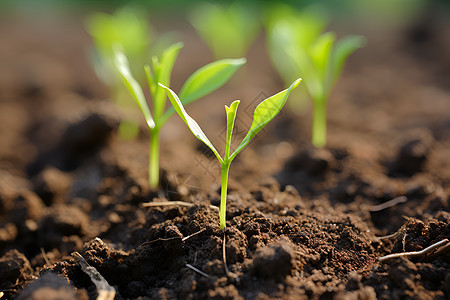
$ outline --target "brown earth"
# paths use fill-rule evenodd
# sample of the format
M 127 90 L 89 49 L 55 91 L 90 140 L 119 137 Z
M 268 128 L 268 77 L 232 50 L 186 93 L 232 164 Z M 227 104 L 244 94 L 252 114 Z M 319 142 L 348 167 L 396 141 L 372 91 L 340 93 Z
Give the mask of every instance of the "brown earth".
M 157 191 L 149 191 L 147 183 L 148 135 L 143 124 L 138 140 L 121 140 L 116 133 L 120 114 L 89 65 L 86 50 L 90 42 L 79 20 L 11 21 L 6 18 L 1 21 L 0 40 L 5 41 L 0 48 L 0 210 L 0 287 L 5 299 L 94 299 L 99 292 L 72 253 L 78 251 L 115 289 L 117 299 L 450 299 L 450 254 L 448 250 L 408 259 L 402 257 L 381 264 L 377 259 L 391 253 L 419 251 L 450 236 L 449 196 L 450 192 L 450 27 L 437 21 L 392 31 L 366 31 L 370 43 L 351 57 L 328 105 L 328 146 L 320 151 L 310 146 L 311 109 L 300 114 L 286 108 L 236 160 L 231 168 L 226 228 L 223 233 L 219 228 L 217 210 L 220 182 L 218 166 L 177 116 L 173 116 L 162 132 L 161 185 Z M 224 88 L 187 108 L 216 146 L 223 144 L 224 106 L 235 99 L 242 99 L 238 122 L 238 138 L 250 120 L 252 109 L 265 96 L 283 89 L 283 84 L 271 66 L 261 37 L 249 51 L 247 64 Z M 191 29 L 182 25 L 185 44 L 174 72 L 174 89 L 178 90 L 191 71 L 212 60 L 208 51 Z M 172 206 L 144 208 L 143 203 L 167 200 L 194 203 L 192 207 Z M 222 251 L 224 237 L 229 274 L 225 272 Z M 393 199 L 399 200 L 389 207 L 378 206 Z M 289 101 L 298 101 L 299 95 L 295 93 Z M 378 237 L 396 234 L 383 240 Z

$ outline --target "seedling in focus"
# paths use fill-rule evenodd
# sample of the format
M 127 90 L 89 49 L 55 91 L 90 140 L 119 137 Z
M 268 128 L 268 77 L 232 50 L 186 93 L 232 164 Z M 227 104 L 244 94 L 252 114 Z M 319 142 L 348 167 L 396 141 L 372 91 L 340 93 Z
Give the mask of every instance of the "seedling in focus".
M 189 116 L 185 110 L 182 102 L 175 92 L 161 84 L 159 85 L 166 90 L 167 95 L 176 111 L 184 121 L 195 136 L 207 146 L 210 148 L 217 158 L 222 168 L 222 176 L 221 197 L 219 217 L 220 217 L 220 228 L 224 229 L 226 225 L 226 205 L 228 178 L 230 165 L 233 160 L 244 147 L 247 146 L 257 133 L 267 125 L 282 109 L 291 91 L 299 85 L 301 78 L 291 84 L 289 88 L 278 93 L 262 101 L 255 109 L 252 124 L 247 134 L 232 154 L 230 151 L 231 139 L 235 121 L 237 109 L 240 102 L 239 100 L 234 101 L 229 107 L 225 106 L 227 121 L 227 128 L 225 153 L 223 159 L 213 145 L 206 136 L 196 121 Z
M 152 60 L 152 66 L 145 66 L 145 71 L 152 100 L 153 107 L 151 113 L 142 89 L 138 82 L 134 78 L 131 72 L 127 58 L 120 50 L 116 49 L 115 54 L 115 64 L 121 75 L 126 87 L 137 103 L 145 118 L 150 134 L 149 173 L 149 183 L 151 188 L 156 188 L 159 183 L 159 137 L 160 129 L 175 111 L 173 108 L 165 110 L 166 102 L 166 95 L 164 90 L 158 83 L 158 82 L 169 86 L 172 69 L 179 52 L 183 46 L 181 42 L 168 47 L 162 54 L 160 58 L 154 56 Z M 225 84 L 234 73 L 246 62 L 245 58 L 238 59 L 225 59 L 214 62 L 204 66 L 196 71 L 187 79 L 182 88 L 180 94 L 180 98 L 183 104 L 186 105 L 212 92 Z

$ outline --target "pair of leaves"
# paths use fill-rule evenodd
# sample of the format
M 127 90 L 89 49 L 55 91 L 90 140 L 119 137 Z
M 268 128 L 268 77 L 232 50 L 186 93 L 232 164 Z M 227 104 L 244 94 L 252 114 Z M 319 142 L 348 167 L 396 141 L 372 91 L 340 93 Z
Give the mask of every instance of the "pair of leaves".
M 152 95 L 154 115 L 153 116 L 148 106 L 142 89 L 131 73 L 128 61 L 125 55 L 119 50 L 115 48 L 115 64 L 128 90 L 138 104 L 145 118 L 150 131 L 157 130 L 164 124 L 173 113 L 174 109 L 165 110 L 165 97 L 164 92 L 158 82 L 169 86 L 172 69 L 179 52 L 183 45 L 182 43 L 177 43 L 166 49 L 161 56 L 161 60 L 154 58 L 152 62 L 153 71 L 148 65 L 145 69 L 149 86 Z M 182 100 L 185 105 L 198 99 L 210 93 L 225 84 L 229 79 L 246 61 L 244 58 L 239 59 L 226 59 L 214 62 L 203 67 L 194 72 L 186 81 L 182 89 Z
M 318 77 L 317 80 L 321 82 L 322 84 L 323 91 L 322 91 L 324 99 L 328 98 L 332 88 L 341 74 L 344 64 L 350 54 L 365 45 L 366 39 L 361 36 L 353 35 L 345 37 L 336 42 L 336 35 L 332 32 L 328 32 L 319 36 L 315 42 L 308 48 L 308 53 Z
M 307 90 L 311 97 L 315 101 L 327 101 L 332 88 L 337 81 L 341 73 L 346 60 L 351 53 L 364 46 L 366 42 L 365 37 L 354 35 L 348 36 L 336 42 L 336 35 L 332 32 L 328 32 L 319 36 L 314 43 L 305 49 L 292 47 L 286 49 L 287 55 L 292 61 L 293 65 L 298 72 L 308 78 L 305 82 Z
M 271 57 L 278 70 L 287 81 L 300 74 L 306 78 L 305 84 L 308 92 L 314 101 L 326 101 L 333 86 L 341 74 L 344 64 L 349 55 L 366 44 L 366 39 L 361 36 L 351 35 L 336 42 L 336 36 L 332 31 L 321 34 L 327 23 L 324 14 L 315 7 L 310 7 L 299 12 L 286 5 L 280 5 L 268 14 L 266 23 L 268 35 L 268 40 Z
M 239 145 L 230 156 L 230 151 L 231 137 L 237 110 L 239 104 L 239 100 L 234 101 L 229 107 L 225 106 L 227 117 L 227 134 L 225 155 L 223 159 L 214 146 L 206 136 L 196 121 L 192 118 L 189 115 L 184 108 L 182 102 L 175 92 L 169 88 L 161 84 L 159 85 L 164 88 L 173 106 L 176 111 L 184 121 L 194 135 L 211 149 L 218 159 L 222 166 L 227 166 L 244 147 L 248 145 L 255 135 L 280 112 L 286 101 L 291 91 L 298 86 L 302 79 L 298 79 L 291 84 L 289 88 L 278 93 L 262 101 L 255 109 L 252 124 L 247 134 Z
M 332 32 L 327 32 L 322 34 L 306 49 L 298 48 L 293 51 L 292 50 L 288 53 L 296 63 L 298 70 L 308 79 L 305 83 L 309 93 L 314 101 L 327 101 L 332 88 L 337 81 L 342 71 L 345 62 L 350 54 L 365 45 L 366 41 L 365 37 L 354 35 L 348 36 L 341 39 L 336 42 L 336 35 Z

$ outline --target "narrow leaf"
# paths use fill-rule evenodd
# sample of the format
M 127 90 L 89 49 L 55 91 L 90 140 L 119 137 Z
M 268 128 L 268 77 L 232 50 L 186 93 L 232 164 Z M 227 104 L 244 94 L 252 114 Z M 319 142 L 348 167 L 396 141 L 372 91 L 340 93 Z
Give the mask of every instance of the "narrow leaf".
M 309 47 L 308 52 L 320 79 L 323 85 L 326 87 L 329 80 L 328 80 L 327 76 L 329 75 L 331 59 L 332 52 L 334 43 L 336 39 L 336 36 L 334 32 L 326 32 L 328 33 L 321 34 L 313 44 Z
M 157 124 L 159 124 L 159 121 L 164 112 L 166 100 L 166 92 L 156 83 L 161 83 L 167 86 L 170 85 L 170 79 L 171 73 L 179 52 L 183 46 L 183 43 L 179 42 L 179 43 L 174 44 L 166 49 L 161 56 L 161 60 L 160 60 L 158 76 L 155 80 L 155 92 L 151 95 L 155 98 L 153 98 L 153 104 L 155 119 Z
M 344 64 L 350 54 L 351 54 L 358 49 L 364 47 L 367 42 L 366 38 L 362 36 L 351 35 L 341 39 L 337 42 L 334 50 L 332 59 L 331 76 L 331 85 L 333 85 L 337 80 L 339 76 L 342 71 Z
M 229 79 L 242 65 L 246 63 L 246 58 L 241 58 L 239 59 L 224 59 L 209 64 L 202 67 L 196 71 L 187 79 L 180 92 L 180 98 L 183 104 L 185 105 L 194 101 L 214 91 L 226 83 Z
M 224 160 L 228 160 L 229 158 L 232 134 L 234 126 L 237 110 L 238 106 L 240 102 L 239 100 L 235 100 L 230 106 L 231 107 L 225 106 L 227 119 L 227 128 L 226 147 L 224 159 Z
M 154 94 L 156 90 L 157 82 L 149 65 L 145 65 L 144 68 L 145 73 L 146 75 L 147 81 L 150 91 L 151 94 Z
M 287 49 L 287 53 L 293 61 L 293 65 L 297 68 L 297 73 L 305 77 L 304 85 L 310 97 L 315 101 L 323 98 L 324 92 L 322 81 L 318 72 L 315 68 L 313 62 L 306 51 L 302 47 L 297 49 Z
M 124 54 L 115 48 L 115 64 L 118 70 L 122 77 L 123 81 L 130 93 L 136 101 L 139 107 L 144 115 L 146 122 L 148 126 L 151 130 L 155 128 L 155 123 L 153 119 L 145 98 L 144 94 L 139 83 L 135 80 L 130 71 L 128 61 Z
M 278 93 L 266 99 L 259 104 L 256 108 L 254 112 L 253 121 L 251 126 L 247 134 L 236 150 L 233 153 L 230 158 L 231 161 L 253 138 L 257 133 L 279 113 L 284 105 L 291 91 L 298 86 L 301 81 L 301 77 L 291 84 L 289 88 Z
M 215 148 L 206 136 L 196 121 L 189 116 L 185 110 L 179 98 L 174 91 L 160 83 L 159 84 L 166 92 L 168 97 L 176 111 L 186 124 L 194 135 L 201 141 L 207 145 L 213 152 L 216 156 L 222 165 L 223 160 Z

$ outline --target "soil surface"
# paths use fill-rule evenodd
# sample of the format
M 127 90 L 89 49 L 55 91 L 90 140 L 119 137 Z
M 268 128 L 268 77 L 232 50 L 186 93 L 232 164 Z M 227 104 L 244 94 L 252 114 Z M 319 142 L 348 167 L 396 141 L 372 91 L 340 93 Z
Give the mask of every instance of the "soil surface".
M 0 290 L 4 299 L 95 299 L 100 292 L 82 267 L 83 261 L 94 267 L 115 290 L 118 299 L 450 299 L 450 250 L 446 249 L 411 258 L 397 258 L 380 263 L 378 259 L 388 254 L 421 250 L 450 236 L 449 194 L 450 190 L 450 26 L 434 21 L 392 31 L 367 30 L 368 45 L 351 56 L 328 104 L 328 145 L 319 151 L 310 145 L 311 107 L 301 112 L 287 108 L 240 154 L 231 167 L 226 230 L 220 231 L 218 213 L 220 181 L 219 167 L 210 154 L 189 132 L 178 116 L 173 116 L 161 133 L 161 186 L 156 190 L 148 189 L 147 176 L 149 134 L 137 109 L 136 118 L 142 121 L 138 139 L 125 141 L 118 136 L 117 129 L 122 116 L 90 66 L 87 48 L 92 45 L 79 20 L 14 21 L 4 18 L 0 26 L 0 47 L 0 206 Z M 236 99 L 242 100 L 237 122 L 237 142 L 242 138 L 251 119 L 253 109 L 264 97 L 283 89 L 284 85 L 270 64 L 261 36 L 247 54 L 248 63 L 228 84 L 213 94 L 189 106 L 188 110 L 218 148 L 222 149 L 226 121 L 223 106 Z M 174 70 L 173 89 L 178 90 L 191 71 L 213 60 L 210 53 L 188 25 L 177 27 L 186 42 Z M 147 207 L 142 204 L 181 200 L 191 204 Z M 295 93 L 288 101 L 300 103 L 300 93 Z M 225 238 L 226 266 L 222 259 Z

